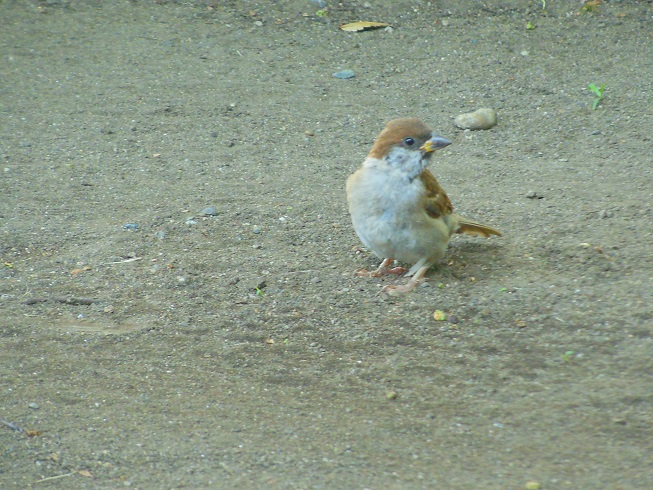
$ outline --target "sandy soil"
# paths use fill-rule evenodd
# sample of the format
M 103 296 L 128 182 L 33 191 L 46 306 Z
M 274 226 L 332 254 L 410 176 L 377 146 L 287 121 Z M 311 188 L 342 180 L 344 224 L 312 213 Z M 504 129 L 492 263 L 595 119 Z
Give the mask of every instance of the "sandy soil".
M 413 1 L 328 2 L 326 16 L 310 0 L 197 2 L 0 1 L 0 156 L 0 336 L 0 488 L 403 488 L 510 489 L 651 488 L 653 443 L 652 247 L 653 7 L 650 2 L 605 2 L 588 12 L 576 1 L 527 2 Z M 354 269 L 375 266 L 378 260 L 360 247 L 346 209 L 343 183 L 364 157 L 386 119 L 416 115 L 455 143 L 436 156 L 431 166 L 460 212 L 501 229 L 506 236 L 496 239 L 454 238 L 446 259 L 429 273 L 430 283 L 404 298 L 376 294 L 391 279 L 354 278 Z M 493 130 L 466 133 L 453 126 L 454 116 L 483 106 L 497 109 L 500 123 Z M 361 19 L 390 22 L 394 29 L 345 34 L 337 24 Z M 596 111 L 587 84 L 607 85 Z M 331 75 L 342 69 L 353 69 L 357 77 L 343 81 Z M 452 320 L 434 321 L 433 311 L 442 310 Z

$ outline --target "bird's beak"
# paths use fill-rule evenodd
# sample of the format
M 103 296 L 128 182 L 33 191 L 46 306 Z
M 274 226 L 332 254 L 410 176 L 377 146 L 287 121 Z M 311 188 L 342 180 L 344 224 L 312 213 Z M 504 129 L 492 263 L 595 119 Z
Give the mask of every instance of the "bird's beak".
M 431 153 L 438 149 L 444 148 L 452 143 L 451 141 L 441 136 L 432 133 L 432 137 L 423 144 L 419 149 L 427 153 Z

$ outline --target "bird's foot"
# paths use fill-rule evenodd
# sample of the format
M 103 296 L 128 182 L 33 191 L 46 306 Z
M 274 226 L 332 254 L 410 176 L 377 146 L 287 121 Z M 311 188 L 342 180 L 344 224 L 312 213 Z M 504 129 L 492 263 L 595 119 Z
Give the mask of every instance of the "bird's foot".
M 386 285 L 381 289 L 380 293 L 385 293 L 391 296 L 396 296 L 408 293 L 412 291 L 419 285 L 425 281 L 425 279 L 416 279 L 411 278 L 408 282 L 402 285 Z
M 356 270 L 355 275 L 357 277 L 382 277 L 389 274 L 398 275 L 402 275 L 406 273 L 408 269 L 398 266 L 391 269 L 384 267 L 380 267 L 373 271 L 369 271 L 365 269 L 360 269 Z
M 355 272 L 355 276 L 360 277 L 381 277 L 390 274 L 397 275 L 401 275 L 407 272 L 408 270 L 402 267 L 398 266 L 393 268 L 388 267 L 393 263 L 393 259 L 385 259 L 376 270 L 371 272 L 364 269 L 360 269 Z

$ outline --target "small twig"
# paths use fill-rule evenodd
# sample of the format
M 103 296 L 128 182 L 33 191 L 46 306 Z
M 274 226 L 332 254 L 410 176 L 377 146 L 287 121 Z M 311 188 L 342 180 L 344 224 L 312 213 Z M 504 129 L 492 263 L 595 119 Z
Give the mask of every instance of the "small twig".
M 131 257 L 133 258 L 126 259 L 119 261 L 110 262 L 101 264 L 99 265 L 103 265 L 120 264 L 126 263 L 142 260 L 142 257 Z
M 94 304 L 95 300 L 88 298 L 77 298 L 73 297 L 69 298 L 57 297 L 52 299 L 56 302 L 73 305 L 89 305 Z
M 44 302 L 46 302 L 49 300 L 46 298 L 31 298 L 24 300 L 22 303 L 26 305 L 32 305 Z
M 49 301 L 51 300 L 60 303 L 72 305 L 90 305 L 97 302 L 96 300 L 88 298 L 80 298 L 72 297 L 68 298 L 62 297 L 55 297 L 51 298 L 29 298 L 23 301 L 23 304 L 28 305 L 32 305 Z
M 52 480 L 58 479 L 70 476 L 75 474 L 78 472 L 71 472 L 71 473 L 54 476 L 41 479 L 34 482 L 32 483 L 34 484 Z
M 17 425 L 16 423 L 4 420 L 5 419 L 0 419 L 0 423 L 4 424 L 7 427 L 13 430 L 20 432 L 24 432 L 24 429 Z

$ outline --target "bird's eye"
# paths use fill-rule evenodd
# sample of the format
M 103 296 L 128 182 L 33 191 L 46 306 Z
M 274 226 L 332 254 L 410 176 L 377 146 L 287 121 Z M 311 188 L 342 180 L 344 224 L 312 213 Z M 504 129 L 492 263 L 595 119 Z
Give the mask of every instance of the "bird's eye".
M 415 140 L 414 139 L 410 137 L 406 137 L 405 139 L 404 137 L 403 143 L 407 146 L 413 146 L 415 142 Z

